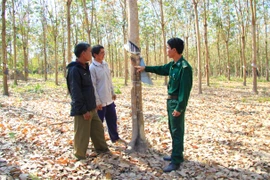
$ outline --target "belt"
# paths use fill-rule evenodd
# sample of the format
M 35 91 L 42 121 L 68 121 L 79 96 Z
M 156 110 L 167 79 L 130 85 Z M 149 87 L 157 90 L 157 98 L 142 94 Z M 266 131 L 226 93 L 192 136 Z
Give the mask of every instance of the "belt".
M 168 98 L 166 99 L 172 99 L 177 100 L 178 98 L 178 96 L 168 95 Z

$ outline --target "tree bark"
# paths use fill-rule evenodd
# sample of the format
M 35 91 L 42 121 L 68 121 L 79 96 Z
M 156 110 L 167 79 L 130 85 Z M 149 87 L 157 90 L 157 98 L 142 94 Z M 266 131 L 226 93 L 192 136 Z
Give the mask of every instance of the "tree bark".
M 68 37 L 68 50 L 67 55 L 68 53 L 68 63 L 72 62 L 71 61 L 72 56 L 71 51 L 72 51 L 71 48 L 71 26 L 70 17 L 71 19 L 70 15 L 70 11 L 72 0 L 67 0 L 67 21 Z
M 201 50 L 200 43 L 200 35 L 198 19 L 198 13 L 197 6 L 198 2 L 194 0 L 193 0 L 193 4 L 195 15 L 195 23 L 196 31 L 197 47 L 197 51 L 198 67 L 198 94 L 202 94 L 202 83 L 201 66 L 201 52 L 200 48 Z
M 122 9 L 122 26 L 123 40 L 123 44 L 127 43 L 127 38 L 126 27 L 127 15 L 126 11 L 127 7 L 127 3 L 126 0 L 120 0 L 120 2 Z M 123 48 L 124 54 L 124 85 L 128 86 L 127 85 L 128 77 L 128 58 L 127 51 L 124 49 Z
M 142 90 L 140 77 L 140 73 L 136 73 L 136 71 L 134 67 L 134 65 L 139 65 L 140 61 L 140 59 L 139 55 L 133 55 L 132 53 L 131 57 L 131 61 L 132 65 L 131 68 L 132 88 L 131 93 L 132 115 L 132 138 L 130 143 L 129 144 L 128 151 L 133 152 L 131 151 L 145 152 L 147 148 L 146 137 L 145 139 L 144 128 L 144 123 L 142 105 Z M 129 40 L 135 44 L 139 47 L 139 30 L 138 11 L 137 0 L 128 0 L 128 24 Z
M 6 9 L 6 0 L 2 0 L 2 52 L 3 68 L 3 85 L 4 89 L 3 94 L 7 96 L 9 95 L 8 88 L 7 78 L 8 74 L 7 63 L 7 58 L 6 53 L 7 55 L 6 46 L 6 19 L 5 15 Z
M 163 1 L 161 0 L 159 1 L 161 13 L 161 28 L 162 32 L 163 44 L 163 52 L 164 64 L 167 64 L 167 55 L 166 57 L 167 52 L 166 47 L 167 49 L 166 43 L 167 45 L 166 41 L 166 37 L 165 26 L 164 18 L 163 7 Z M 165 76 L 164 79 L 164 85 L 165 85 L 169 84 L 167 82 L 167 76 Z
M 15 14 L 15 9 L 14 0 L 12 0 L 12 15 L 13 31 L 13 47 L 14 51 L 13 58 L 13 65 L 14 81 L 14 85 L 18 85 L 17 78 L 17 45 L 16 30 Z
M 204 0 L 204 32 L 205 48 L 205 58 L 206 66 L 205 64 L 206 78 L 206 82 L 207 86 L 210 86 L 209 77 L 209 56 L 208 41 L 207 32 L 208 34 L 207 29 L 207 18 L 206 1 Z
M 266 64 L 266 69 L 265 67 L 266 75 L 266 81 L 269 81 L 269 69 L 270 71 L 269 66 L 268 51 L 268 40 L 267 31 L 268 33 L 267 26 L 268 25 L 267 22 L 268 19 L 266 18 L 270 16 L 268 16 L 268 12 L 266 9 L 264 12 L 264 17 L 265 33 L 265 48 Z M 263 0 L 263 5 L 265 5 L 265 1 Z
M 91 17 L 91 25 L 89 25 L 88 12 L 87 14 L 86 0 L 83 0 L 84 12 L 85 20 L 86 24 L 86 28 L 88 40 L 88 43 L 91 44 L 91 36 L 90 36 L 92 28 L 93 22 L 93 17 L 94 5 L 94 1 L 92 1 Z
M 250 0 L 250 4 L 252 19 L 252 50 L 253 48 L 252 55 L 252 62 L 253 78 L 253 93 L 258 94 L 257 87 L 257 72 L 256 55 L 257 51 L 256 42 L 256 1 Z
M 46 10 L 45 12 L 45 0 L 43 0 L 43 6 L 42 10 L 41 14 L 42 12 L 42 17 L 43 17 L 41 21 L 43 30 L 43 43 L 44 63 L 43 72 L 44 70 L 44 80 L 47 81 L 47 72 L 48 68 L 47 65 L 48 67 L 47 62 L 47 22 L 45 14 Z

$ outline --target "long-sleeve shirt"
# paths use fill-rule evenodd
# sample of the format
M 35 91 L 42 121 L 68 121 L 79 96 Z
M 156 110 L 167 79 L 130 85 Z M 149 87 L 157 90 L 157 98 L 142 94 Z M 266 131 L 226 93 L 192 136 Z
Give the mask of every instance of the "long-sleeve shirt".
M 113 101 L 112 97 L 115 93 L 114 94 L 114 89 L 112 83 L 111 75 L 110 74 L 110 70 L 107 63 L 103 60 L 102 63 L 100 63 L 95 60 L 94 59 L 90 66 L 90 71 L 93 84 L 95 91 L 96 101 L 96 105 L 98 105 L 102 104 L 103 107 L 113 103 Z
M 88 65 L 83 66 L 83 65 L 78 62 L 71 62 L 67 67 L 68 71 L 67 80 L 67 86 L 72 99 L 71 106 L 71 110 L 70 114 L 71 116 L 82 115 L 86 113 L 88 111 L 90 111 L 96 108 L 96 103 L 93 84 L 92 83 Z
M 175 109 L 176 111 L 181 112 L 185 110 L 187 105 L 191 90 L 193 82 L 192 68 L 189 63 L 185 60 L 183 56 L 176 62 L 172 61 L 162 66 L 146 66 L 145 69 L 146 72 L 150 72 L 155 73 L 160 75 L 169 76 L 169 82 L 167 87 L 168 91 L 168 95 L 175 96 L 179 97 L 178 98 L 178 103 L 176 108 Z

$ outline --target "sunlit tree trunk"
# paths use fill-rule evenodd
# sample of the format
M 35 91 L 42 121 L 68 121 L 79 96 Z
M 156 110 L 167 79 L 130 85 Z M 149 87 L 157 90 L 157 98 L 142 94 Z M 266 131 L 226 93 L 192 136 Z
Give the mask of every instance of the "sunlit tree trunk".
M 30 1 L 28 0 L 27 3 L 27 9 L 25 13 L 26 13 L 23 20 L 22 21 L 22 40 L 24 63 L 24 73 L 25 79 L 23 80 L 27 81 L 28 79 L 29 74 L 28 61 L 28 47 L 29 31 L 29 10 L 28 10 L 30 7 Z
M 207 86 L 210 86 L 209 77 L 209 51 L 208 46 L 207 27 L 208 26 L 207 23 L 207 10 L 208 8 L 206 9 L 206 0 L 204 0 L 204 34 L 205 50 L 205 58 L 206 66 L 205 64 L 206 76 L 206 82 Z M 208 5 L 209 3 L 209 2 L 207 3 Z
M 270 71 L 269 66 L 268 51 L 268 35 L 267 37 L 268 32 L 267 25 L 268 25 L 267 21 L 269 17 L 268 15 L 268 11 L 266 9 L 264 12 L 264 18 L 265 34 L 265 51 L 266 63 L 265 67 L 266 66 L 265 70 L 266 72 L 266 81 L 269 81 L 269 69 Z M 265 8 L 265 1 L 263 0 L 263 5 Z
M 84 12 L 85 20 L 86 24 L 86 28 L 88 39 L 88 43 L 91 44 L 91 36 L 90 36 L 92 28 L 93 21 L 94 5 L 94 1 L 92 0 L 91 15 L 91 24 L 89 24 L 88 13 L 87 14 L 86 0 L 83 0 Z
M 62 27 L 62 31 L 61 29 L 62 35 L 62 56 L 63 60 L 62 61 L 63 77 L 66 78 L 66 37 L 65 39 L 66 35 L 65 37 L 66 34 L 64 22 L 66 20 L 62 19 L 61 21 Z
M 237 5 L 235 1 L 236 12 L 238 19 L 238 23 L 241 27 L 241 52 L 242 64 L 243 62 L 242 67 L 243 81 L 243 85 L 246 86 L 247 69 L 246 68 L 246 58 L 245 54 L 246 50 L 246 43 L 245 28 L 244 17 L 244 13 L 246 8 L 244 7 L 242 7 L 242 1 L 240 0 L 238 0 L 238 4 Z
M 127 4 L 126 0 L 120 0 L 120 4 L 122 8 L 122 26 L 123 40 L 123 44 L 126 44 L 127 42 L 127 34 L 126 29 L 127 13 L 126 15 Z M 124 58 L 124 85 L 127 85 L 128 79 L 128 58 L 127 51 L 124 49 L 123 48 Z
M 68 34 L 67 32 L 68 36 L 68 45 L 67 50 L 68 48 L 67 53 L 68 63 L 72 62 L 71 61 L 72 56 L 71 51 L 72 53 L 71 46 L 71 24 L 70 17 L 71 19 L 70 15 L 70 11 L 72 0 L 67 0 L 67 28 Z
M 16 30 L 15 14 L 15 9 L 14 0 L 12 0 L 12 16 L 13 32 L 13 47 L 14 51 L 13 58 L 13 63 L 14 79 L 14 85 L 18 85 L 17 78 L 17 45 Z
M 246 60 L 245 51 L 246 47 L 245 36 L 245 28 L 243 24 L 242 24 L 241 28 L 242 34 L 241 41 L 242 39 L 241 47 L 242 45 L 242 52 L 241 50 L 243 61 L 243 85 L 246 86 L 246 75 L 247 77 L 246 70 Z
M 129 151 L 134 151 L 145 152 L 147 148 L 146 140 L 144 130 L 144 123 L 142 105 L 142 90 L 140 77 L 140 73 L 136 73 L 136 71 L 134 67 L 134 65 L 139 65 L 140 59 L 138 55 L 133 55 L 132 53 L 131 58 L 132 65 L 131 68 L 132 88 L 131 93 L 132 115 L 132 138 L 128 148 Z M 129 40 L 135 44 L 139 47 L 139 28 L 138 11 L 137 0 L 128 0 L 128 26 Z
M 200 37 L 199 24 L 198 19 L 198 12 L 197 7 L 198 1 L 194 0 L 193 1 L 194 10 L 195 16 L 195 21 L 196 33 L 197 47 L 197 51 L 198 67 L 198 94 L 202 94 L 202 83 L 201 66 L 201 56 Z
M 252 62 L 253 78 L 253 92 L 256 94 L 258 94 L 257 87 L 257 72 L 256 55 L 257 50 L 256 43 L 256 1 L 250 0 L 250 4 L 252 19 Z
M 58 85 L 59 85 L 58 80 L 58 56 L 57 58 L 58 54 L 57 52 L 58 47 L 57 45 L 58 41 L 57 43 L 58 35 L 58 24 L 59 26 L 58 19 L 58 12 L 56 7 L 56 3 L 55 0 L 54 1 L 54 13 L 49 11 L 50 19 L 51 17 L 52 31 L 54 43 L 54 54 L 55 70 L 55 84 Z
M 157 59 L 156 46 L 157 46 L 156 42 L 156 38 L 154 38 L 153 42 L 154 40 L 153 44 L 154 56 L 154 60 L 156 66 L 158 64 Z M 154 27 L 154 37 L 156 37 L 156 30 Z M 158 75 L 156 74 L 155 74 L 155 78 L 156 80 Z
M 222 72 L 221 68 L 222 69 L 221 61 L 220 48 L 220 37 L 218 33 L 217 45 L 218 57 L 218 62 L 219 66 L 218 71 L 218 75 L 221 76 Z
M 164 18 L 163 7 L 163 0 L 160 0 L 159 2 L 160 6 L 161 16 L 161 28 L 162 32 L 163 44 L 163 52 L 164 64 L 167 64 L 167 52 L 166 47 L 167 49 L 166 43 L 167 45 L 166 40 L 165 24 Z M 165 76 L 164 79 L 164 85 L 167 85 L 167 76 Z
M 46 14 L 46 8 L 45 10 L 46 5 L 45 0 L 43 0 L 42 3 L 42 18 L 41 20 L 43 32 L 43 44 L 44 62 L 43 66 L 44 65 L 43 69 L 44 75 L 44 80 L 47 81 L 48 66 L 47 63 L 47 21 L 46 16 L 45 12 Z
M 4 90 L 3 94 L 8 96 L 9 95 L 8 88 L 7 77 L 8 73 L 7 64 L 7 58 L 6 53 L 7 55 L 6 44 L 6 19 L 5 15 L 6 11 L 6 0 L 2 0 L 2 17 L 1 15 L 2 19 L 2 53 L 3 69 L 3 84 Z

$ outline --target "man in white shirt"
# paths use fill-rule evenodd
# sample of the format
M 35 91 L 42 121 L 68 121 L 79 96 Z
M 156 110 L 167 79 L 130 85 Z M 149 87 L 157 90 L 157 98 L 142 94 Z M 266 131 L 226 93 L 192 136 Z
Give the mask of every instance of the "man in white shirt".
M 104 47 L 100 45 L 97 45 L 92 47 L 92 55 L 94 59 L 90 66 L 90 70 L 91 76 L 95 91 L 96 103 L 96 104 L 98 108 L 98 114 L 102 122 L 106 119 L 106 121 L 110 138 L 112 142 L 116 142 L 116 141 L 120 140 L 117 129 L 117 118 L 116 111 L 114 101 L 116 98 L 113 87 L 111 78 L 110 71 L 108 64 L 104 61 L 105 52 Z

